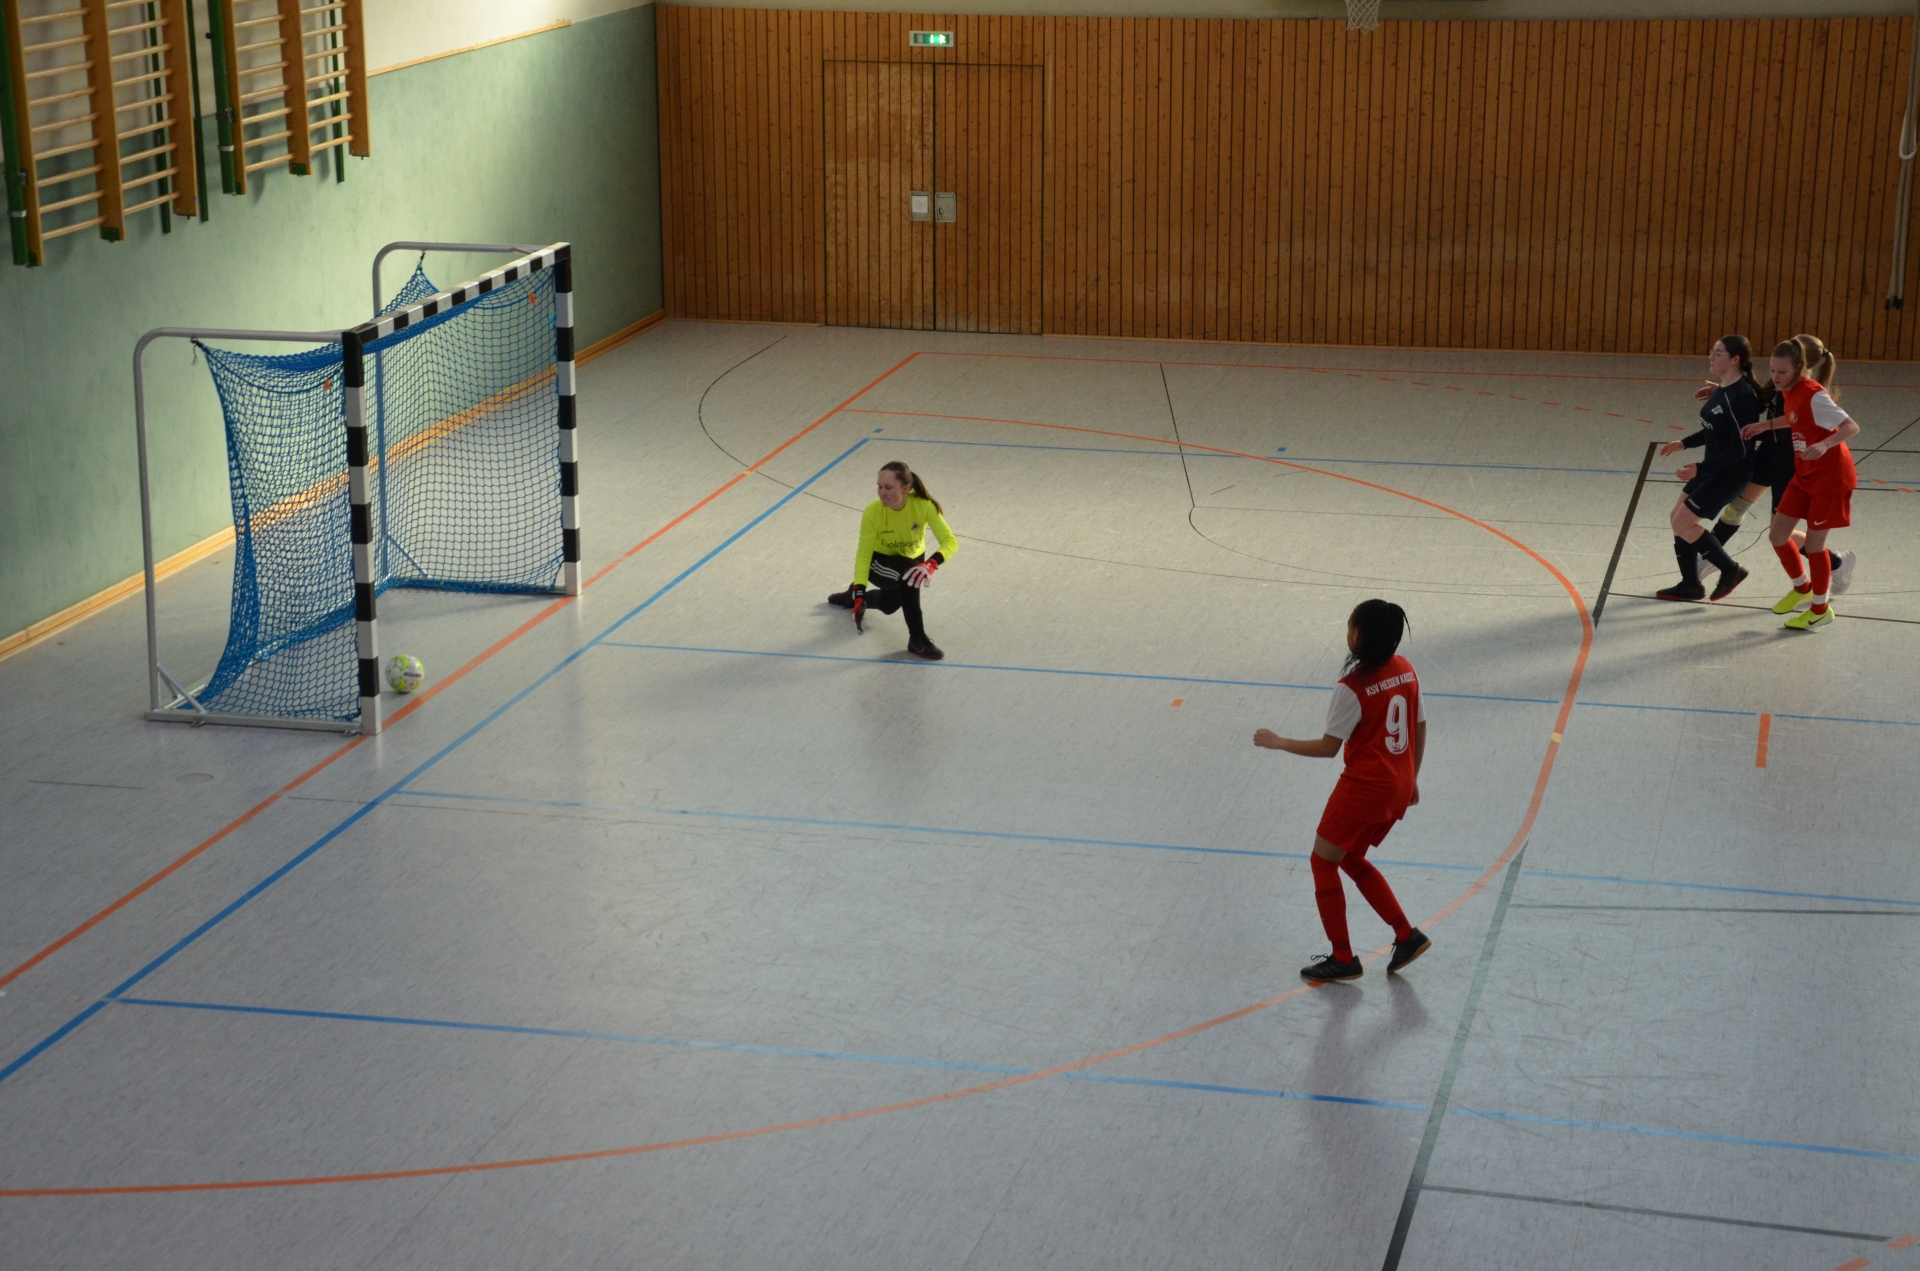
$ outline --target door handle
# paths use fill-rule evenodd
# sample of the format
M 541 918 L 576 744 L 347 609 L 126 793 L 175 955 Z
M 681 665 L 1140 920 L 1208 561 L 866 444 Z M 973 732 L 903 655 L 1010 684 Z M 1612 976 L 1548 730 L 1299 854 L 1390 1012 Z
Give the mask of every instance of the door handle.
M 957 223 L 957 195 L 953 192 L 936 192 L 934 196 L 934 220 L 939 223 Z
M 932 197 L 927 191 L 910 191 L 910 219 L 914 221 L 927 221 L 932 219 Z

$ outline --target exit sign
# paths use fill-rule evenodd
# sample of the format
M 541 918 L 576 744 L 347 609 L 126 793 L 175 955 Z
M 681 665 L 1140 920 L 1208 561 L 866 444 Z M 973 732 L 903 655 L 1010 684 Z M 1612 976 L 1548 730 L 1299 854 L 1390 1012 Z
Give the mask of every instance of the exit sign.
M 954 45 L 954 34 L 950 31 L 910 31 L 910 47 L 950 47 Z

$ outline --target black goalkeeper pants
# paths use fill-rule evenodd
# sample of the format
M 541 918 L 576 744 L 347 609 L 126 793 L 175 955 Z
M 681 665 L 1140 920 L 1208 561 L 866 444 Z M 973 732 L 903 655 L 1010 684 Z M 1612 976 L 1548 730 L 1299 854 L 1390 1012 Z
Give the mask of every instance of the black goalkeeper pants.
M 926 641 L 920 599 L 920 589 L 911 586 L 905 580 L 906 571 L 925 557 L 907 558 L 876 553 L 871 559 L 866 602 L 869 608 L 888 614 L 899 612 L 903 614 L 911 640 L 919 642 Z

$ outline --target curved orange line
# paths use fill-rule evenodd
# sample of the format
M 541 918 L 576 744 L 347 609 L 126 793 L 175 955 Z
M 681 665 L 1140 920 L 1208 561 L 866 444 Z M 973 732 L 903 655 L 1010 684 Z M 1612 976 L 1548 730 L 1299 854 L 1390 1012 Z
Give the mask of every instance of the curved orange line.
M 363 742 L 365 737 L 355 737 L 265 798 L 261 802 L 0 977 L 1 989 L 81 936 L 224 839 Z M 850 407 L 852 403 L 920 355 L 916 352 L 901 360 L 830 411 L 796 433 L 606 565 L 583 583 L 583 588 L 594 585 L 621 564 L 671 531 L 804 437 Z M 434 684 L 396 711 L 386 722 L 389 729 L 572 602 L 572 596 L 556 600 L 449 675 L 438 678 Z
M 416 1169 L 275 1179 L 106 1187 L 0 1189 L 0 1198 L 121 1195 L 248 1190 L 436 1177 L 610 1159 L 729 1142 L 842 1123 L 959 1100 L 1049 1078 L 1171 1043 L 1246 1017 L 1312 991 L 1317 985 L 1303 984 L 1285 992 L 1167 1034 L 1052 1067 L 944 1093 L 820 1117 L 684 1139 L 574 1153 Z M 1383 485 L 1306 465 L 1227 449 L 1105 430 L 1014 420 L 895 411 L 850 412 L 981 421 L 1075 432 L 1189 448 L 1289 467 L 1326 476 L 1414 501 L 1475 525 L 1521 550 L 1550 572 L 1575 602 L 1582 621 L 1582 641 L 1525 815 L 1505 850 L 1468 888 L 1426 921 L 1429 926 L 1445 920 L 1478 895 L 1519 852 L 1537 818 L 1591 649 L 1594 630 L 1585 601 L 1567 576 L 1532 548 L 1495 527 L 1442 504 Z M 1388 951 L 1386 946 L 1366 954 L 1363 960 L 1375 961 Z

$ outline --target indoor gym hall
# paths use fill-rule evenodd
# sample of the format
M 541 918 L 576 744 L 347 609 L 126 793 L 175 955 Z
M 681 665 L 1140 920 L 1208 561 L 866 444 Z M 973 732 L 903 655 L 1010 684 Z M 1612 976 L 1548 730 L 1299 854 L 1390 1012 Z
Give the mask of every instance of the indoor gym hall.
M 1861 0 L 1840 16 L 1784 0 L 1389 0 L 1372 30 L 1329 0 L 999 2 L 997 16 L 731 9 L 609 0 L 154 0 L 153 19 L 253 71 L 230 38 L 296 8 L 322 43 L 303 152 L 207 58 L 196 131 L 163 119 L 171 202 L 17 206 L 0 326 L 0 1268 L 1587 1268 L 1920 1266 L 1913 1030 L 1920 894 L 1908 821 L 1917 764 L 1920 335 L 1894 299 L 1920 283 L 1898 142 L 1914 111 L 1911 5 Z M 360 587 L 364 472 L 346 378 L 368 317 L 367 260 L 406 234 L 370 299 L 410 315 L 527 250 L 539 372 L 429 423 L 458 441 L 489 408 L 577 385 L 579 534 L 578 595 L 395 589 L 378 596 L 378 652 L 424 662 L 425 684 L 309 729 L 180 727 L 143 719 L 142 488 L 127 359 L 145 332 L 184 325 L 320 332 L 304 396 L 334 466 L 261 514 L 228 486 L 255 418 L 215 398 L 229 344 L 159 342 L 148 357 L 156 658 L 188 688 L 218 677 L 254 582 L 226 527 L 335 505 L 324 581 Z M 1753 575 L 1718 604 L 1669 603 L 1676 471 L 1714 339 L 1811 330 L 1839 351 L 1838 400 L 1859 423 L 1851 585 L 1818 631 L 1783 630 L 1763 501 L 1728 546 Z M 1357 601 L 1401 603 L 1431 723 L 1418 804 L 1371 854 L 1433 949 L 1389 976 L 1386 925 L 1347 891 L 1360 979 L 1312 986 L 1299 970 L 1326 947 L 1308 851 L 1340 765 L 1256 748 L 1254 730 L 1321 731 Z M 882 463 L 922 474 L 959 538 L 923 600 L 943 661 L 912 656 L 903 617 L 836 609 Z M 7 150 L 92 130 L 91 98 L 60 83 Z M 573 440 L 542 431 L 545 532 L 573 528 Z M 30 166 L 35 189 L 103 164 L 82 148 Z M 8 0 L 0 25 L 69 4 Z M 122 70 L 175 57 L 153 34 Z

